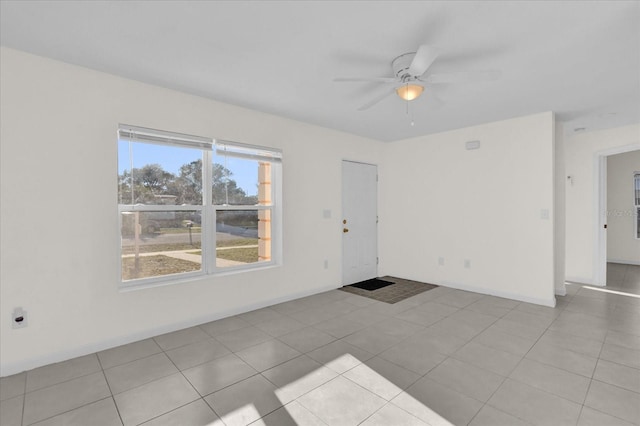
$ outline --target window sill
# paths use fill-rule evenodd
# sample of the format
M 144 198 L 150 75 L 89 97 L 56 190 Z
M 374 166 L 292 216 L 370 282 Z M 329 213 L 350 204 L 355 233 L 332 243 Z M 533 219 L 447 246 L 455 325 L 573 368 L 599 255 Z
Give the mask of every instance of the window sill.
M 196 281 L 202 281 L 206 279 L 215 279 L 218 277 L 222 277 L 258 271 L 263 271 L 280 267 L 282 263 L 273 262 L 271 263 L 254 267 L 246 268 L 248 267 L 230 268 L 227 270 L 220 270 L 210 274 L 200 274 L 192 276 L 173 279 L 161 279 L 145 281 L 138 284 L 123 284 L 121 281 L 117 290 L 122 293 L 152 288 L 183 284 L 188 283 L 192 283 Z
M 234 275 L 244 273 L 255 271 L 263 271 L 276 268 L 281 266 L 281 263 L 274 262 L 270 262 L 270 263 L 254 267 L 246 268 L 248 267 L 241 267 L 220 269 L 209 275 L 215 277 Z

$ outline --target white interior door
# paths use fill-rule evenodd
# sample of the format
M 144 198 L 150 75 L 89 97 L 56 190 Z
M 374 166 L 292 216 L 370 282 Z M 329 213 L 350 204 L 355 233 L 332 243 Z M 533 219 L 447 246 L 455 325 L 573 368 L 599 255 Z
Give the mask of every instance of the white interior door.
M 377 166 L 349 161 L 342 161 L 342 201 L 343 211 L 342 224 L 343 246 L 342 259 L 343 285 L 347 285 L 377 277 Z

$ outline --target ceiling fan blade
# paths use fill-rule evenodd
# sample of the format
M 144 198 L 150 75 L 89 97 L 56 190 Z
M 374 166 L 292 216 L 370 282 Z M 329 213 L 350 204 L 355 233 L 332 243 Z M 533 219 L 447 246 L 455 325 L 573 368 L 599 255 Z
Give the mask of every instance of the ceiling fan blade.
M 336 82 L 369 82 L 388 83 L 392 83 L 397 82 L 397 79 L 392 77 L 381 77 L 377 78 L 334 78 L 333 81 Z
M 368 109 L 380 102 L 389 96 L 395 93 L 395 88 L 393 88 L 393 89 L 385 91 L 384 93 L 376 97 L 364 104 L 358 108 L 358 111 L 363 111 Z
M 408 72 L 413 76 L 420 76 L 425 73 L 439 55 L 439 50 L 429 45 L 424 44 L 420 46 L 411 63 Z
M 486 71 L 462 72 L 458 72 L 442 74 L 432 74 L 421 80 L 427 83 L 432 84 L 463 83 L 470 82 L 492 81 L 498 79 L 502 72 L 495 70 L 484 70 Z
M 432 90 L 430 90 L 427 96 L 427 102 L 429 102 L 436 108 L 441 108 L 446 104 L 445 101 Z

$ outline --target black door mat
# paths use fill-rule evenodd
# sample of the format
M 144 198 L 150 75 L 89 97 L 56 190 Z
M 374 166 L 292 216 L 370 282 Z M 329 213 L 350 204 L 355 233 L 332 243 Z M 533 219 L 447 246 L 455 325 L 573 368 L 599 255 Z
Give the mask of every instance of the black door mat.
M 377 290 L 394 284 L 393 282 L 387 281 L 377 278 L 367 280 L 363 281 L 349 285 L 349 287 L 353 287 L 369 291 Z
M 392 283 L 376 290 L 365 290 L 351 285 L 340 288 L 340 290 L 390 304 L 396 303 L 413 296 L 437 287 L 436 285 L 409 280 L 395 277 L 386 276 L 379 280 L 383 281 L 387 281 Z

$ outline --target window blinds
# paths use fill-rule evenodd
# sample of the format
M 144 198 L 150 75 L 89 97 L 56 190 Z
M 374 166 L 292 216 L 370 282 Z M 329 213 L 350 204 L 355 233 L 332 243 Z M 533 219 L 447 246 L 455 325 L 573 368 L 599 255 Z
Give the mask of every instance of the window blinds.
M 119 140 L 127 141 L 176 146 L 182 146 L 188 148 L 202 149 L 211 151 L 213 140 L 209 138 L 182 134 L 128 125 L 120 124 L 118 131 Z
M 282 156 L 282 151 L 275 149 L 269 149 L 262 147 L 246 144 L 221 140 L 214 140 L 210 138 L 183 134 L 152 129 L 136 126 L 123 124 L 119 125 L 118 134 L 119 140 L 125 141 L 177 146 L 200 149 L 211 151 L 215 145 L 216 155 L 262 161 L 268 161 L 276 163 L 281 162 Z
M 222 156 L 246 159 L 260 161 L 268 161 L 274 163 L 280 163 L 282 158 L 282 153 L 280 150 L 272 149 L 268 149 L 261 147 L 233 142 L 216 140 L 215 142 L 216 152 L 217 155 Z

